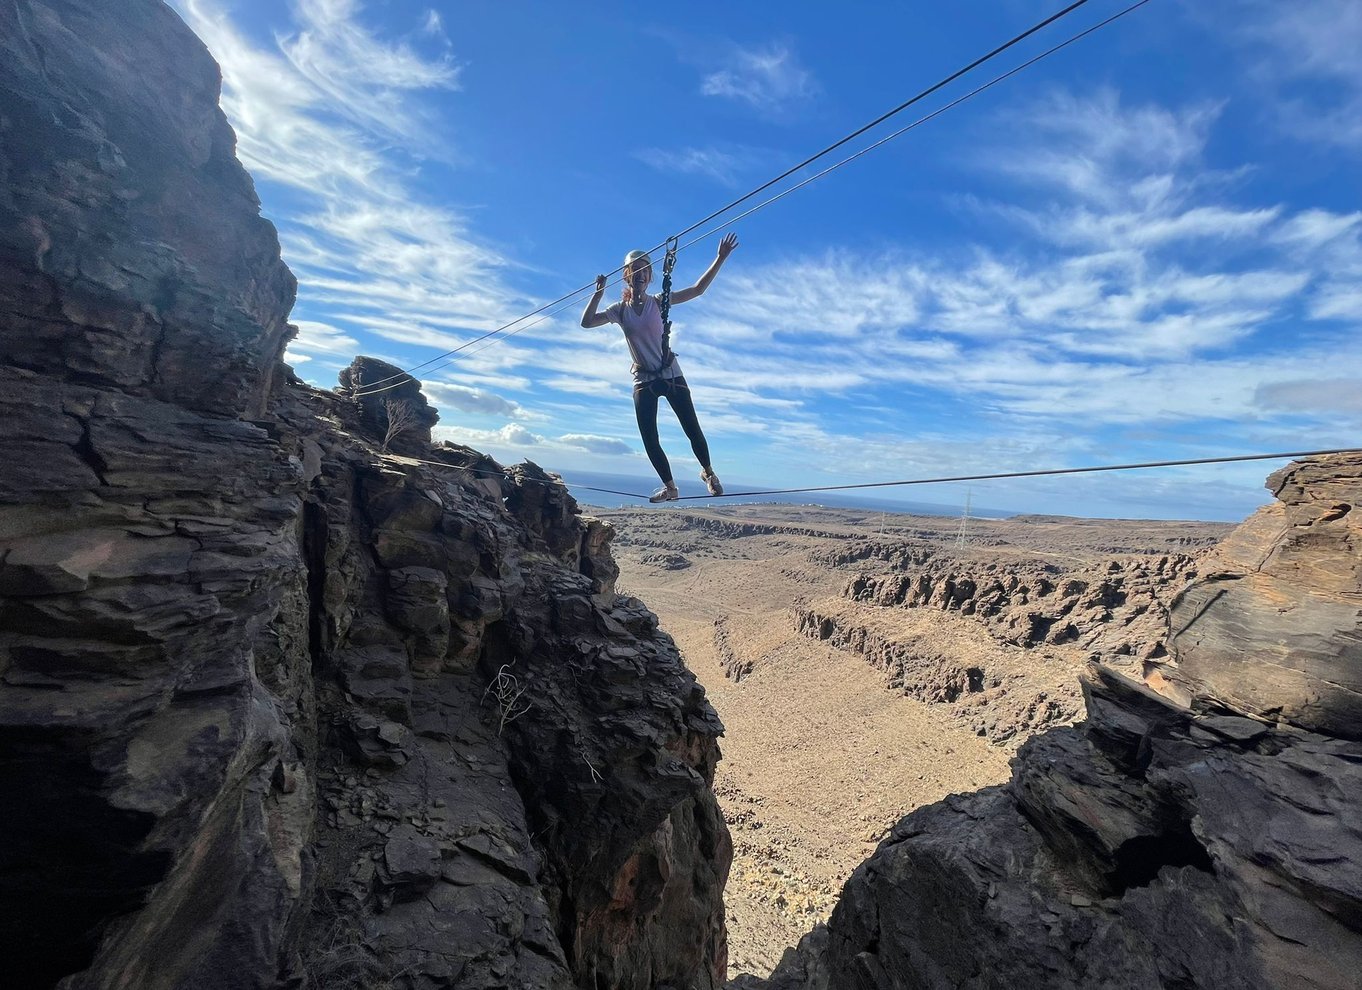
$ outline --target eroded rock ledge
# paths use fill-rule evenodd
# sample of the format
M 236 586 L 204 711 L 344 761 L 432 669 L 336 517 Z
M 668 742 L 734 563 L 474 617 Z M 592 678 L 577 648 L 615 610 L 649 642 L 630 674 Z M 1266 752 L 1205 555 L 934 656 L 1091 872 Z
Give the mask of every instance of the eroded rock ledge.
M 702 690 L 643 604 L 615 594 L 609 527 L 582 517 L 562 486 L 530 463 L 506 470 L 473 450 L 426 444 L 430 418 L 416 394 L 417 432 L 388 447 L 435 463 L 382 453 L 384 418 L 351 395 L 307 388 L 280 362 L 295 288 L 217 106 L 219 75 L 204 48 L 160 1 L 0 0 L 0 459 L 0 792 L 0 933 L 6 988 L 140 988 L 713 988 L 726 974 L 722 890 L 731 849 L 711 788 L 721 727 Z
M 1362 830 L 1357 823 L 1362 791 L 1362 745 L 1356 733 L 1362 560 L 1356 511 L 1362 492 L 1362 457 L 1337 455 L 1292 465 L 1268 481 L 1279 502 L 1260 511 L 1232 535 L 1170 607 L 1170 656 L 1150 670 L 1150 686 L 1095 663 L 1083 680 L 1086 722 L 1036 736 L 1020 749 L 1010 784 L 952 798 L 908 815 L 848 882 L 830 920 L 789 951 L 769 980 L 742 976 L 730 985 L 741 990 L 921 987 L 1267 987 L 1351 988 L 1362 970 Z

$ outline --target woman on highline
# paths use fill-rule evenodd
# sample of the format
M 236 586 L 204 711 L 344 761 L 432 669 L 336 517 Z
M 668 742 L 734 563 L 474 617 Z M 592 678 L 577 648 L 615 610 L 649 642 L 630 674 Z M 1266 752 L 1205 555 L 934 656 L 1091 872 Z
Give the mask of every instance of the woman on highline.
M 666 397 L 682 427 L 702 468 L 701 477 L 711 495 L 718 496 L 724 491 L 711 465 L 707 443 L 698 421 L 688 387 L 665 333 L 659 298 L 645 292 L 652 278 L 652 263 L 646 251 L 631 251 L 625 258 L 623 270 L 624 287 L 621 301 L 608 307 L 603 313 L 597 311 L 606 285 L 606 276 L 600 275 L 580 321 L 583 328 L 596 328 L 611 322 L 620 326 L 633 359 L 633 399 L 638 427 L 648 456 L 663 485 L 649 498 L 652 503 L 678 499 L 679 495 L 667 458 L 659 442 L 657 423 L 658 398 Z M 728 233 L 719 244 L 715 259 L 695 285 L 671 292 L 670 305 L 685 303 L 703 294 L 738 243 L 735 233 Z

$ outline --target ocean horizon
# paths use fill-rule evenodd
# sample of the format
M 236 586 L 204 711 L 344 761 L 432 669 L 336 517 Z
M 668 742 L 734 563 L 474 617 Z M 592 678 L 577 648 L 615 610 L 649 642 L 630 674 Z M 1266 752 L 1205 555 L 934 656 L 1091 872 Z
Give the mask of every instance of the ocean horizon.
M 824 507 L 903 514 L 959 517 L 965 510 L 964 502 L 956 504 L 886 498 L 854 491 L 819 491 L 795 493 L 768 491 L 759 486 L 725 482 L 727 491 L 742 494 L 713 499 L 698 499 L 681 503 L 692 507 L 732 504 L 754 504 L 775 503 L 795 505 L 816 505 Z M 656 479 L 580 471 L 569 471 L 560 473 L 570 492 L 579 503 L 602 508 L 647 507 L 647 496 L 659 486 Z M 1003 519 L 1020 514 L 1015 511 L 980 506 L 970 503 L 969 514 L 976 517 Z M 706 489 L 698 482 L 677 481 L 682 496 L 706 496 Z

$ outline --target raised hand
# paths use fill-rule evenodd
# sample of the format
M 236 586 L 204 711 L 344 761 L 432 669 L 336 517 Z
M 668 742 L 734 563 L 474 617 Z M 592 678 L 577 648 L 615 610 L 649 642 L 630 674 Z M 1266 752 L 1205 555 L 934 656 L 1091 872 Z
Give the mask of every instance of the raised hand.
M 718 260 L 723 261 L 727 258 L 738 245 L 738 241 L 735 233 L 729 232 L 721 241 L 718 246 L 717 255 Z
M 607 277 L 603 274 L 601 274 L 596 277 L 595 290 L 598 293 L 604 291 L 607 281 Z

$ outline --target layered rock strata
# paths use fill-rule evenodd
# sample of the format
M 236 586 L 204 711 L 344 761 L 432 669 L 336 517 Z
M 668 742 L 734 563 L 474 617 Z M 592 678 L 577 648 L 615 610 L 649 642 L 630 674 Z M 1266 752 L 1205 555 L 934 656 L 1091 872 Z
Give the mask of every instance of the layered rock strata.
M 797 606 L 793 611 L 794 626 L 803 635 L 860 656 L 868 665 L 884 673 L 886 687 L 922 702 L 951 706 L 953 713 L 974 732 L 998 744 L 1016 744 L 1035 731 L 1074 719 L 1081 706 L 1072 657 L 1041 650 L 1001 651 L 971 643 L 963 647 L 958 641 L 963 630 L 950 637 L 941 623 L 923 624 L 926 628 L 907 628 L 899 617 L 833 600 L 813 606 Z
M 1351 988 L 1362 970 L 1362 829 L 1357 824 L 1362 781 L 1362 745 L 1349 732 L 1360 712 L 1347 689 L 1359 627 L 1359 544 L 1348 529 L 1362 491 L 1362 461 L 1354 454 L 1297 463 L 1269 480 L 1278 500 L 1234 533 L 1223 556 L 1186 589 L 1171 608 L 1171 653 L 1154 682 L 1168 693 L 1180 687 L 1191 704 L 1183 704 L 1098 664 L 1083 679 L 1087 721 L 1037 736 L 1021 747 L 1010 784 L 948 799 L 908 815 L 848 882 L 828 924 L 809 934 L 768 979 L 741 977 L 731 985 L 742 990 L 920 987 L 1145 987 Z M 1253 676 L 1256 669 L 1291 672 L 1283 682 Z M 1303 638 L 1297 608 L 1313 619 Z
M 1267 485 L 1277 500 L 1260 511 L 1217 548 L 1203 567 L 1205 578 L 1190 586 L 1176 601 L 1170 619 L 1172 662 L 1149 669 L 1151 680 L 1175 699 L 1202 699 L 1265 718 L 1352 740 L 1362 739 L 1362 558 L 1362 520 L 1356 507 L 1362 482 L 1362 455 L 1341 455 L 1325 460 L 1293 464 L 1269 477 Z
M 419 429 L 390 449 L 428 460 L 380 454 L 387 428 L 361 396 L 308 389 L 280 363 L 294 287 L 217 106 L 218 74 L 205 49 L 160 1 L 0 0 L 0 456 L 0 789 L 0 934 L 7 988 L 487 987 L 714 988 L 725 976 L 722 888 L 731 851 L 711 788 L 720 724 L 671 642 L 640 602 L 615 595 L 609 527 L 583 518 L 561 484 L 531 464 L 507 470 L 466 447 L 429 447 Z
M 1197 560 L 1185 554 L 1110 558 L 1095 566 L 1067 569 L 1053 563 L 975 564 L 938 555 L 916 569 L 880 575 L 866 574 L 850 581 L 842 595 L 847 599 L 883 607 L 926 608 L 970 616 L 984 624 L 1000 641 L 1022 647 L 1073 644 L 1097 656 L 1110 655 L 1152 660 L 1166 655 L 1168 603 L 1197 573 Z
M 1076 676 L 1085 660 L 1103 657 L 1129 672 L 1141 673 L 1144 663 L 1165 657 L 1169 603 L 1197 573 L 1197 559 L 1181 554 L 1150 554 L 1113 558 L 1078 568 L 1022 556 L 1006 564 L 901 544 L 872 543 L 837 551 L 837 558 L 853 564 L 877 563 L 889 571 L 859 574 L 844 586 L 840 598 L 796 605 L 792 611 L 793 626 L 803 635 L 860 655 L 871 666 L 885 673 L 886 686 L 923 702 L 948 705 L 972 730 L 996 743 L 1017 743 L 1033 732 L 1072 720 L 1082 708 Z M 924 611 L 940 612 L 986 631 L 1003 649 L 963 649 L 942 627 L 920 630 L 905 616 Z

